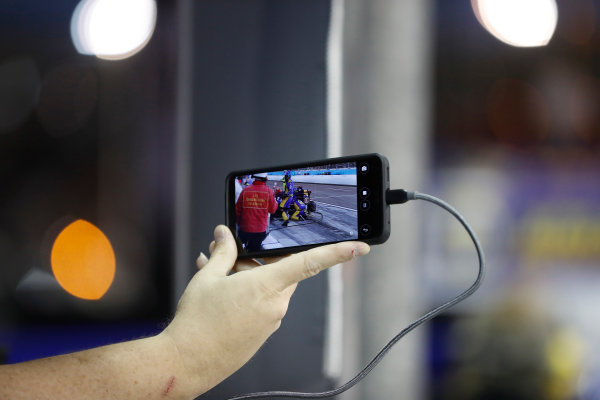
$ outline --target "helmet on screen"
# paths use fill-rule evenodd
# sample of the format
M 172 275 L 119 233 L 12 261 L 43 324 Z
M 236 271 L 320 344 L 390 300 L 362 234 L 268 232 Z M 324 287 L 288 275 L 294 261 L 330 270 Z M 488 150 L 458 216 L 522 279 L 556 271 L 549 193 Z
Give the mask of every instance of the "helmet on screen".
M 267 179 L 267 173 L 255 173 L 257 174 L 253 174 L 253 176 L 254 178 L 259 180 L 266 181 Z

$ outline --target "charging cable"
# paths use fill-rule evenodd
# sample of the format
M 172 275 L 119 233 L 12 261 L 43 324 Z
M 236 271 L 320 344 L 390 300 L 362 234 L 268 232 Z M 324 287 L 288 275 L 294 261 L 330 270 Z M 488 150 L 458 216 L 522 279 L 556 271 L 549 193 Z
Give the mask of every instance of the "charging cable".
M 355 385 L 369 374 L 395 344 L 407 334 L 424 323 L 469 297 L 480 287 L 484 276 L 485 262 L 483 250 L 476 235 L 462 215 L 451 206 L 442 200 L 430 195 L 416 192 L 410 192 L 400 189 L 398 190 L 387 190 L 385 200 L 388 205 L 405 203 L 411 200 L 423 200 L 437 205 L 450 213 L 463 225 L 473 242 L 477 253 L 479 265 L 477 278 L 471 286 L 459 295 L 425 314 L 405 328 L 393 338 L 382 349 L 356 376 L 338 388 L 323 392 L 311 393 L 284 391 L 271 391 L 254 393 L 233 397 L 227 400 L 244 400 L 276 397 L 287 398 L 328 398 L 343 393 Z

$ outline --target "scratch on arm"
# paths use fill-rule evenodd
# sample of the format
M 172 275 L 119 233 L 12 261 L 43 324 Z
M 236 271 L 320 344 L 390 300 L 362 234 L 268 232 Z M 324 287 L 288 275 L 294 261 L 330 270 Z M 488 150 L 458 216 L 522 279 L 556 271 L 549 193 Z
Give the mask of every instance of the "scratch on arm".
M 171 391 L 175 384 L 175 380 L 176 380 L 175 376 L 171 376 L 165 388 L 162 393 L 162 397 L 164 398 L 168 396 L 169 392 Z

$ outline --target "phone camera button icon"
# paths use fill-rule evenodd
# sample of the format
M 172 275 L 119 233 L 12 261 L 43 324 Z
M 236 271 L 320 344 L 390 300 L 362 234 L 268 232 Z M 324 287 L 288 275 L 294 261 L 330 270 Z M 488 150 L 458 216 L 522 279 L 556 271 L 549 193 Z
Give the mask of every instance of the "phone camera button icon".
M 360 191 L 360 196 L 363 198 L 368 198 L 370 196 L 371 192 L 369 188 L 365 187 L 363 187 Z
M 359 169 L 362 174 L 366 174 L 368 173 L 370 168 L 369 169 L 369 164 L 365 162 L 360 165 Z
M 360 207 L 361 211 L 365 211 L 369 210 L 370 206 L 370 202 L 367 200 L 362 200 L 360 203 Z
M 360 227 L 360 231 L 361 235 L 365 236 L 370 234 L 371 232 L 371 227 L 369 224 L 365 224 Z

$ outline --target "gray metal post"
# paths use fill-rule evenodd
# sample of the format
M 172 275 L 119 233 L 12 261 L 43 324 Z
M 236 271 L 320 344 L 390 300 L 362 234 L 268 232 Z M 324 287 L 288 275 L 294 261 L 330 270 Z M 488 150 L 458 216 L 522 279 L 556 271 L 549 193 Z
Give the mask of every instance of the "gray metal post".
M 344 9 L 343 110 L 343 133 L 344 153 L 379 152 L 387 156 L 390 162 L 391 187 L 423 191 L 426 180 L 430 108 L 431 46 L 430 39 L 432 23 L 429 1 L 419 0 L 346 0 Z M 392 210 L 392 235 L 386 244 L 372 247 L 372 253 L 358 265 L 350 265 L 344 274 L 345 333 L 352 332 L 344 338 L 346 360 L 342 377 L 348 379 L 376 354 L 391 338 L 423 312 L 420 295 L 417 289 L 419 284 L 419 218 L 412 203 L 405 206 L 395 206 Z M 345 395 L 344 399 L 423 399 L 425 347 L 422 328 L 404 338 L 358 388 Z

